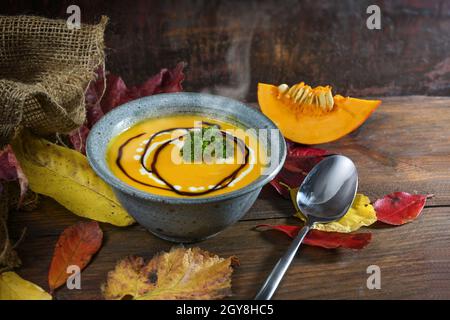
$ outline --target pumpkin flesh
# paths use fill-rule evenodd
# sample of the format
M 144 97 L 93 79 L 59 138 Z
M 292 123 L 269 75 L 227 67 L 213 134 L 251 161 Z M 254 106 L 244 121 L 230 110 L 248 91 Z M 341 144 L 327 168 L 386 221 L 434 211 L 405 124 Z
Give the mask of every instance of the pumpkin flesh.
M 324 111 L 313 106 L 300 106 L 287 97 L 280 95 L 278 87 L 273 85 L 260 83 L 258 85 L 258 99 L 262 112 L 276 124 L 284 136 L 292 141 L 304 144 L 319 144 L 334 141 L 350 133 L 363 124 L 366 119 L 371 115 L 380 104 L 381 100 L 367 100 L 359 99 L 337 95 L 334 96 L 334 105 L 331 111 Z

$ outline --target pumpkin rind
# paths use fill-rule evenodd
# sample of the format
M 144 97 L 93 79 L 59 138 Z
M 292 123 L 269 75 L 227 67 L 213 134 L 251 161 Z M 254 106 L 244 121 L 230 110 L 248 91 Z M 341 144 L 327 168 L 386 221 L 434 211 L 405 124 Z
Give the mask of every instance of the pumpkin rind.
M 348 134 L 361 126 L 364 122 L 381 103 L 381 100 L 367 100 L 359 99 L 337 95 L 334 96 L 334 105 L 333 109 L 327 112 L 320 111 L 314 112 L 307 108 L 301 109 L 291 100 L 280 95 L 278 87 L 273 85 L 260 83 L 258 85 L 258 100 L 262 112 L 276 124 L 284 136 L 292 141 L 304 144 L 319 144 L 334 141 Z

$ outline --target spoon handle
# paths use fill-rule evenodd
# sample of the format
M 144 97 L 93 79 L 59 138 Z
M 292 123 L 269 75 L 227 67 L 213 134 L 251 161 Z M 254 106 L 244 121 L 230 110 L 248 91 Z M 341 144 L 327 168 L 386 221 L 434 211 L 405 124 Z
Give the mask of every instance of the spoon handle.
M 277 263 L 268 277 L 260 290 L 255 297 L 255 300 L 270 300 L 273 294 L 277 288 L 287 270 L 296 254 L 300 245 L 312 226 L 306 224 L 300 231 L 290 245 L 285 254 Z

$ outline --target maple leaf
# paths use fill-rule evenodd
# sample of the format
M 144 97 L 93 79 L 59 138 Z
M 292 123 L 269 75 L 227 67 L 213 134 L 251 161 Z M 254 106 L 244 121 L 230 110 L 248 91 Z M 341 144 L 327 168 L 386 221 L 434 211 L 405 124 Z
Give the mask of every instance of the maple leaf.
M 236 257 L 222 258 L 198 248 L 173 247 L 169 252 L 162 252 L 156 255 L 147 263 L 140 257 L 128 257 L 118 262 L 114 270 L 108 273 L 107 281 L 102 287 L 103 296 L 107 299 L 121 299 L 128 298 L 144 300 L 207 299 L 218 299 L 231 295 L 231 276 L 237 261 Z

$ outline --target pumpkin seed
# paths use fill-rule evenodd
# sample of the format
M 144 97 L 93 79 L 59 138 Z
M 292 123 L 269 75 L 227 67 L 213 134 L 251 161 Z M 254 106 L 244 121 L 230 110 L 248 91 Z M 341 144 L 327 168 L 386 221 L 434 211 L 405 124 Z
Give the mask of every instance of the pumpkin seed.
M 282 84 L 278 86 L 279 93 L 283 94 L 284 93 L 289 89 L 289 86 L 286 84 Z

